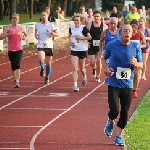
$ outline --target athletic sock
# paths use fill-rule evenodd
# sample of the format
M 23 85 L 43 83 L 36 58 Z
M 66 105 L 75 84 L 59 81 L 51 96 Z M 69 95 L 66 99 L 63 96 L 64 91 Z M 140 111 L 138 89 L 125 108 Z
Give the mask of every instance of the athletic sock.
M 51 66 L 46 66 L 46 78 L 49 78 L 52 68 Z
M 44 62 L 40 62 L 41 69 L 44 69 Z
M 74 87 L 77 87 L 77 82 L 74 82 Z

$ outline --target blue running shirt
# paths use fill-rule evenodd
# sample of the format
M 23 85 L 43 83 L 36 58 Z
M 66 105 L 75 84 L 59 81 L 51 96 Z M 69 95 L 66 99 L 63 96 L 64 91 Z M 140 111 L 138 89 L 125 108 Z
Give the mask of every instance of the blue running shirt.
M 104 59 L 109 59 L 109 66 L 114 70 L 114 74 L 113 76 L 109 76 L 106 80 L 105 83 L 114 87 L 123 88 L 133 88 L 133 81 L 134 71 L 134 67 L 131 63 L 131 60 L 133 56 L 137 59 L 138 62 L 142 62 L 143 61 L 142 58 L 141 49 L 139 44 L 135 42 L 130 41 L 130 44 L 128 45 L 123 45 L 119 40 L 116 40 L 109 42 L 106 47 L 106 49 L 104 52 Z

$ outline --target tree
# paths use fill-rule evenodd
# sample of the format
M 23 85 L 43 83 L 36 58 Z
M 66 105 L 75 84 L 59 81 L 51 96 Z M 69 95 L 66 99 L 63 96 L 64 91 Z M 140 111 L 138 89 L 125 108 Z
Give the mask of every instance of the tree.
M 144 5 L 146 8 L 146 9 L 150 8 L 150 5 L 149 0 L 134 0 L 137 8 L 142 8 L 140 7 Z
M 0 20 L 3 20 L 3 0 L 0 0 Z
M 29 11 L 30 17 L 31 20 L 33 17 L 33 0 L 29 0 L 29 5 L 30 5 L 29 9 L 30 7 L 30 13 Z
M 126 0 L 102 0 L 102 9 L 103 11 L 108 10 L 112 10 L 112 9 L 115 5 L 117 9 L 122 11 L 124 7 L 125 1 Z
M 11 21 L 12 14 L 15 13 L 16 13 L 16 0 L 11 0 L 10 5 L 10 19 Z

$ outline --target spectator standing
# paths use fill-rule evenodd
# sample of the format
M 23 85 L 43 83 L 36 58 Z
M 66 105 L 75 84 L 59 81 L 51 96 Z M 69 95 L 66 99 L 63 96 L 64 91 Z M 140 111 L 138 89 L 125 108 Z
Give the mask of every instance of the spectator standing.
M 80 15 L 81 13 L 82 17 L 85 17 L 86 21 L 88 16 L 88 15 L 86 11 L 85 12 L 85 7 L 86 6 L 82 5 L 80 7 Z
M 8 14 L 9 8 L 9 4 L 8 0 L 4 0 L 3 2 L 4 10 L 3 14 L 4 18 L 5 19 Z
M 142 6 L 142 14 L 145 18 L 146 17 L 146 13 L 145 6 Z
M 64 13 L 63 9 L 59 15 L 60 20 L 62 21 L 66 21 L 65 16 L 65 11 Z
M 54 16 L 57 20 L 58 19 L 61 18 L 59 16 L 61 12 L 61 7 L 59 6 L 58 6 L 56 11 L 55 9 Z
M 45 12 L 47 12 L 48 16 L 48 21 L 53 22 L 55 22 L 55 18 L 56 19 L 52 13 L 50 13 L 50 8 L 49 7 L 45 7 Z M 41 21 L 42 21 L 41 17 L 40 20 Z

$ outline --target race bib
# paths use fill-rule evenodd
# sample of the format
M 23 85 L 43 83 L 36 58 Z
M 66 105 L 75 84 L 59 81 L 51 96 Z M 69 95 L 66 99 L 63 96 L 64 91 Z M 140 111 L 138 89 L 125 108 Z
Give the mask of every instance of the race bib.
M 119 79 L 130 79 L 131 75 L 131 69 L 129 68 L 125 68 L 117 67 L 116 78 Z
M 51 48 L 51 41 L 49 40 L 45 41 L 39 41 L 40 47 L 43 48 Z
M 93 46 L 99 46 L 100 42 L 100 40 L 93 40 Z

